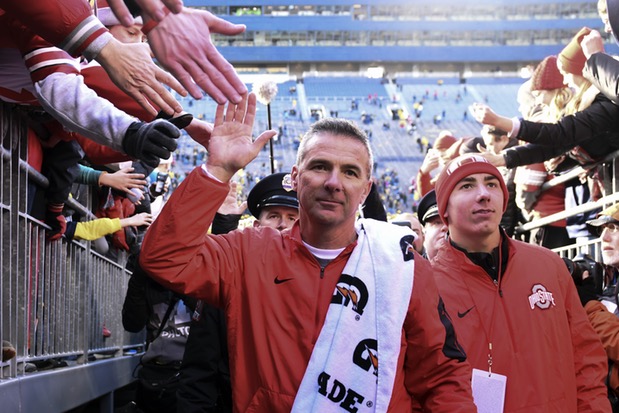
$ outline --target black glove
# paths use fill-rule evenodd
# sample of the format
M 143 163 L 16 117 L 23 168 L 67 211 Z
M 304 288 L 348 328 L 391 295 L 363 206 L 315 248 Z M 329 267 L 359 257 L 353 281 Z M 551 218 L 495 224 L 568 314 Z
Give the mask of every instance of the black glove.
M 596 291 L 595 282 L 593 277 L 588 277 L 583 280 L 581 285 L 576 286 L 578 293 L 580 299 L 583 306 L 584 307 L 589 301 L 598 300 L 598 295 Z
M 179 129 L 170 123 L 164 120 L 155 120 L 149 123 L 141 122 L 136 122 L 130 125 L 121 144 L 126 154 L 137 159 L 154 168 L 158 166 L 161 158 L 168 159 L 173 151 L 177 148 L 177 139 L 180 135 Z

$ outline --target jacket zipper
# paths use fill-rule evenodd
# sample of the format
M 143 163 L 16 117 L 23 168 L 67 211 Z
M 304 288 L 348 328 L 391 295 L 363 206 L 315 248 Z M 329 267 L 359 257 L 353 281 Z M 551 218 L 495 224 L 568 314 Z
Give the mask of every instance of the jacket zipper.
M 494 280 L 493 278 L 493 282 L 496 288 L 497 286 L 498 288 L 499 296 L 502 298 L 503 297 L 502 290 L 499 285 L 499 284 L 498 280 Z

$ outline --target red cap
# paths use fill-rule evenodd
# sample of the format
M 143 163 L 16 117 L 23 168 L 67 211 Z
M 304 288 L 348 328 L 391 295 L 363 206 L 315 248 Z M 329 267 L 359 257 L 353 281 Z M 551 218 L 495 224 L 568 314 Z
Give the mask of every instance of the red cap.
M 560 72 L 557 66 L 557 56 L 548 56 L 538 64 L 532 76 L 531 89 L 533 91 L 551 90 L 563 88 L 565 87 L 563 75 Z

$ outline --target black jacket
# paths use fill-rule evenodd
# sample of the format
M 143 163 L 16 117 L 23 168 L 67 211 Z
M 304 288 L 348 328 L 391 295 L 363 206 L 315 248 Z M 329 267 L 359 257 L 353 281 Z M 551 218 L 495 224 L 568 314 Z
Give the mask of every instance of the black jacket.
M 578 147 L 593 159 L 600 159 L 619 148 L 619 107 L 611 102 L 604 94 L 599 93 L 589 107 L 575 114 L 566 116 L 556 123 L 539 123 L 522 120 L 517 138 L 534 145 L 522 145 L 505 152 L 506 166 L 510 168 L 542 162 L 557 156 Z
M 594 53 L 587 61 L 583 73 L 584 77 L 588 80 L 610 100 L 615 104 L 619 104 L 619 62 L 610 55 L 603 53 Z

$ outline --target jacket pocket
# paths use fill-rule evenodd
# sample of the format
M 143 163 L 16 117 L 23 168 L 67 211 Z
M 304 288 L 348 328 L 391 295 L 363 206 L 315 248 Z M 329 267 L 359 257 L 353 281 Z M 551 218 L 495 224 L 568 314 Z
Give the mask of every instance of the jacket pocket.
M 272 413 L 288 413 L 291 411 L 294 400 L 294 396 L 284 394 L 276 392 L 263 388 L 259 388 L 253 397 L 246 410 L 247 413 L 263 413 L 267 412 Z

